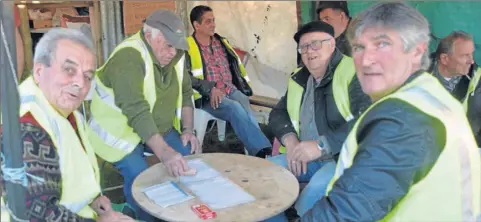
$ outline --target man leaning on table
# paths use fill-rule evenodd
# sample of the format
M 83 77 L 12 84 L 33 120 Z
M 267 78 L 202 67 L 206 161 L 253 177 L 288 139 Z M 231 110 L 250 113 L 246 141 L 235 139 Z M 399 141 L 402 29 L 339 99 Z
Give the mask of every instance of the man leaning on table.
M 92 118 L 89 125 L 95 133 L 89 136 L 98 156 L 112 163 L 119 169 L 124 179 L 124 193 L 128 203 L 134 208 L 139 219 L 152 222 L 154 218 L 138 206 L 132 196 L 132 184 L 135 178 L 143 171 L 149 167 L 144 156 L 144 151 L 152 151 L 162 162 L 173 176 L 179 176 L 193 173 L 182 156 L 201 152 L 199 143 L 193 132 L 193 116 L 192 91 L 190 77 L 185 68 L 184 53 L 188 48 L 187 42 L 185 38 L 185 28 L 179 17 L 167 10 L 156 10 L 146 18 L 142 30 L 120 43 L 102 67 L 97 70 L 96 87 L 91 106 Z

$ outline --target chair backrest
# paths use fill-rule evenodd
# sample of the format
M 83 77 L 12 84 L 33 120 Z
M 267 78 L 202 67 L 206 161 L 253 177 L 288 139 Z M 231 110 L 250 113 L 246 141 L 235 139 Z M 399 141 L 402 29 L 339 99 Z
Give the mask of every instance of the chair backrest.
M 245 51 L 242 50 L 238 48 L 234 48 L 234 50 L 237 54 L 242 62 L 243 65 L 246 66 L 247 66 L 247 63 L 250 56 L 250 54 Z

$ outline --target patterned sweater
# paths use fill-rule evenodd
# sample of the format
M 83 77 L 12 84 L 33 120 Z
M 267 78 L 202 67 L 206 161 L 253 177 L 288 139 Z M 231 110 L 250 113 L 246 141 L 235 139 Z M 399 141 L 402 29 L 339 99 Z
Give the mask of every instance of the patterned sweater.
M 59 156 L 50 137 L 47 133 L 33 117 L 30 113 L 27 113 L 20 118 L 20 130 L 24 155 L 24 161 L 27 165 L 26 172 L 45 179 L 44 183 L 35 182 L 29 181 L 25 202 L 27 210 L 27 216 L 31 222 L 44 222 L 42 221 L 54 222 L 67 221 L 71 222 L 96 221 L 94 220 L 80 217 L 59 204 L 62 191 L 61 183 L 62 179 L 59 162 Z M 71 115 L 67 118 L 75 130 L 77 129 L 74 117 Z M 6 200 L 3 176 L 2 174 L 0 182 L 2 186 L 2 193 L 4 199 Z

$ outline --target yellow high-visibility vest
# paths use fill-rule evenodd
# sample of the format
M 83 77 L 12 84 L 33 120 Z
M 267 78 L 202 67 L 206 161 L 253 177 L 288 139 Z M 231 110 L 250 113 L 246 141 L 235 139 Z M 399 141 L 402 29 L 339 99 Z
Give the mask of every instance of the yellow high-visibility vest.
M 61 175 L 61 195 L 59 205 L 64 207 L 82 217 L 94 219 L 97 215 L 89 205 L 100 193 L 100 177 L 98 165 L 94 150 L 87 137 L 88 128 L 85 121 L 82 116 L 77 110 L 73 112 L 76 122 L 79 137 L 67 118 L 60 115 L 49 103 L 31 76 L 19 86 L 19 90 L 21 99 L 20 112 L 20 117 L 30 112 L 35 119 L 48 134 L 59 155 L 59 159 Z M 6 210 L 2 210 L 1 221 L 9 221 L 9 215 Z M 3 208 L 4 202 L 2 197 L 2 206 Z
M 188 52 L 190 57 L 191 67 L 191 71 L 194 77 L 200 79 L 204 79 L 204 70 L 202 56 L 198 46 L 195 39 L 194 40 L 193 36 L 188 36 L 187 41 L 189 45 L 189 50 Z M 250 84 L 250 80 L 240 58 L 237 54 L 233 48 L 228 42 L 226 39 L 221 39 L 222 43 L 226 46 L 228 50 L 236 56 L 239 65 L 239 69 L 241 73 L 241 77 L 245 79 L 248 84 Z M 202 97 L 198 91 L 194 89 L 193 88 L 194 94 L 194 99 L 196 100 Z
M 481 78 L 481 67 L 479 67 L 475 72 L 471 80 L 465 97 L 463 103 L 463 107 L 466 113 L 468 110 L 468 99 L 474 95 L 474 92 Z
M 89 136 L 91 142 L 94 147 L 97 154 L 102 158 L 110 162 L 117 162 L 134 150 L 136 146 L 140 143 L 141 139 L 127 123 L 127 118 L 115 104 L 115 97 L 112 89 L 104 85 L 97 76 L 102 71 L 105 65 L 97 70 L 96 78 L 96 87 L 92 98 L 91 107 L 91 117 L 89 124 L 92 130 Z M 156 97 L 154 71 L 154 63 L 149 52 L 148 46 L 141 40 L 140 32 L 120 43 L 108 59 L 112 58 L 119 50 L 129 47 L 133 48 L 140 52 L 145 64 L 145 75 L 143 89 L 143 93 L 146 100 L 150 106 L 150 111 L 152 111 L 156 102 Z M 183 56 L 174 67 L 177 74 L 179 90 L 176 105 L 176 114 L 173 121 L 174 128 L 180 132 L 180 125 L 182 105 L 182 85 L 185 61 Z
M 342 176 L 344 171 L 350 168 L 358 151 L 358 128 L 364 117 L 374 107 L 384 101 L 392 99 L 400 100 L 412 105 L 426 114 L 439 120 L 444 124 L 446 132 L 446 143 L 436 162 L 428 174 L 422 179 L 410 187 L 408 192 L 392 210 L 381 221 L 475 221 L 480 213 L 481 188 L 480 179 L 480 155 L 470 127 L 461 105 L 433 76 L 427 73 L 423 74 L 393 93 L 372 104 L 359 118 L 347 138 L 341 151 L 334 176 L 328 186 L 326 194 L 328 195 L 337 180 Z
M 333 94 L 336 106 L 338 110 L 345 120 L 348 121 L 354 118 L 350 108 L 349 89 L 349 85 L 355 76 L 355 69 L 352 57 L 343 56 L 334 73 L 332 85 Z M 298 135 L 299 135 L 299 125 L 300 111 L 304 89 L 304 88 L 291 78 L 290 78 L 288 83 L 287 100 L 287 110 L 292 124 Z M 280 146 L 279 151 L 281 154 L 286 152 L 285 146 Z M 293 76 L 303 68 L 297 68 L 292 75 Z

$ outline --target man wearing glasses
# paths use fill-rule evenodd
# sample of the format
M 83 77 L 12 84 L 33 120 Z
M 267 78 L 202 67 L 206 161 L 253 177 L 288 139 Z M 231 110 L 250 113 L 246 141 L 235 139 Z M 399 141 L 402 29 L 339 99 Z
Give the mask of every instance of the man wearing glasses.
M 293 36 L 298 45 L 298 51 L 301 55 L 304 66 L 296 69 L 289 80 L 286 94 L 270 113 L 269 126 L 277 138 L 284 145 L 279 149 L 282 154 L 268 159 L 288 169 L 303 183 L 309 182 L 301 194 L 296 204 L 297 213 L 301 216 L 323 195 L 328 184 L 334 173 L 336 165 L 333 158 L 340 150 L 348 132 L 348 122 L 370 105 L 369 97 L 362 92 L 359 82 L 355 75 L 353 59 L 344 55 L 336 48 L 333 26 L 321 21 L 314 21 L 305 25 Z M 282 221 L 288 221 L 283 214 L 274 219 Z

